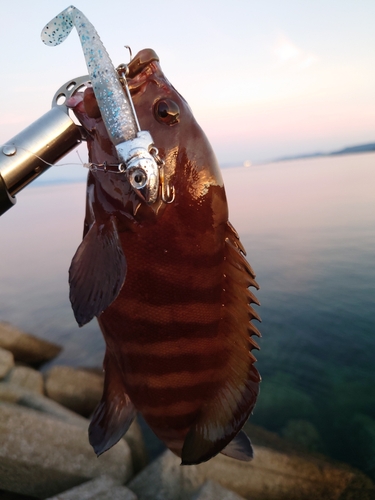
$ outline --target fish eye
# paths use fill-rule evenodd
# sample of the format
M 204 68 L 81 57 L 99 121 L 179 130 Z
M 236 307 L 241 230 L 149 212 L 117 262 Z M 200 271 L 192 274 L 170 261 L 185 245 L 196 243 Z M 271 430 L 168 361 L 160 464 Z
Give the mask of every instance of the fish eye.
M 156 118 L 159 122 L 164 123 L 168 125 L 174 125 L 180 121 L 180 111 L 179 107 L 176 102 L 170 99 L 162 99 L 156 102 L 154 106 L 154 113 Z

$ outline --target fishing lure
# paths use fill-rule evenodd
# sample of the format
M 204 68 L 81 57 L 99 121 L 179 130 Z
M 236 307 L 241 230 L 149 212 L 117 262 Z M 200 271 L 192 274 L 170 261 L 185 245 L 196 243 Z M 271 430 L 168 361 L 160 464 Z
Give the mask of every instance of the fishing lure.
M 91 82 L 100 111 L 111 142 L 115 145 L 122 169 L 127 173 L 131 185 L 146 203 L 155 203 L 158 194 L 159 186 L 159 166 L 156 160 L 158 152 L 148 131 L 141 131 L 131 97 L 126 84 L 126 75 L 124 74 L 125 91 L 119 80 L 119 76 L 111 60 L 94 27 L 84 14 L 74 6 L 70 6 L 63 11 L 48 23 L 43 29 L 41 35 L 42 41 L 49 46 L 55 46 L 61 44 L 67 37 L 75 26 L 78 32 Z

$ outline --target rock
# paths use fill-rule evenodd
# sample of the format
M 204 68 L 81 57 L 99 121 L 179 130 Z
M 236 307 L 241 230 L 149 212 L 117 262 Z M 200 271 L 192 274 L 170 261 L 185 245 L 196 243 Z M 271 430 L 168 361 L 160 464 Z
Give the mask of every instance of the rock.
M 84 416 L 88 416 L 93 412 L 101 398 L 103 389 L 103 376 L 86 370 L 65 366 L 55 366 L 47 372 L 45 379 L 45 390 L 48 397 L 56 401 L 62 405 Z
M 35 497 L 33 497 L 26 495 L 20 495 L 15 493 L 4 491 L 5 490 L 0 490 L 0 496 L 1 500 L 35 500 Z
M 124 486 L 122 486 L 114 479 L 108 476 L 101 476 L 97 478 L 82 484 L 78 486 L 48 499 L 46 500 L 137 500 L 136 495 Z
M 89 421 L 81 416 L 73 412 L 44 396 L 10 383 L 2 382 L 0 384 L 0 401 L 11 403 L 37 410 L 55 417 L 65 422 L 80 426 L 83 429 L 88 429 Z
M 4 378 L 10 371 L 13 368 L 14 364 L 14 359 L 13 354 L 9 351 L 0 347 L 0 380 Z
M 319 452 L 324 450 L 324 445 L 322 440 L 316 427 L 310 422 L 306 420 L 296 419 L 291 419 L 287 421 L 285 427 L 281 431 L 281 435 L 285 438 L 291 441 L 299 444 L 303 446 L 306 450 Z
M 150 464 L 131 481 L 128 486 L 137 496 L 139 500 L 190 500 L 193 494 L 195 494 L 204 481 L 197 470 L 197 466 L 186 466 L 182 467 L 180 464 L 181 460 L 172 453 L 171 451 L 167 450 Z
M 44 498 L 55 495 L 95 477 L 106 474 L 122 484 L 128 480 L 132 474 L 131 455 L 130 450 L 125 441 L 121 440 L 116 446 L 97 459 L 87 439 L 87 430 L 33 410 L 4 403 L 0 403 L 0 468 L 1 488 L 12 492 Z
M 292 442 L 286 439 L 281 437 L 276 433 L 268 430 L 262 427 L 257 425 L 251 424 L 247 422 L 244 427 L 244 430 L 251 440 L 252 444 L 268 448 L 285 453 L 306 452 L 307 450 L 302 446 L 298 443 Z
M 108 492 L 104 492 L 96 496 L 91 497 L 92 499 L 97 500 L 137 500 L 137 497 L 131 490 L 124 486 L 118 486 L 112 488 Z
M 296 500 L 310 500 L 318 498 L 322 500 L 337 500 L 349 487 L 354 478 L 360 478 L 361 484 L 360 492 L 365 493 L 372 490 L 373 486 L 371 481 L 362 473 L 343 464 L 336 464 L 305 454 L 296 455 L 283 453 L 267 448 L 254 446 L 256 456 L 252 462 L 241 462 L 219 455 L 209 462 L 198 466 L 200 473 L 207 478 L 215 480 L 225 487 L 236 492 L 246 498 L 264 498 Z
M 133 470 L 135 474 L 142 470 L 149 462 L 148 454 L 146 448 L 141 428 L 136 418 L 126 433 L 124 437 L 127 443 L 130 448 L 132 454 Z
M 374 482 L 375 478 L 375 419 L 370 417 L 371 416 L 358 413 L 353 416 L 347 426 L 348 432 L 346 439 L 349 449 L 354 452 L 354 456 L 350 457 L 352 464 L 364 470 L 371 477 Z
M 15 366 L 9 373 L 6 378 L 5 381 L 18 386 L 37 393 L 40 394 L 44 394 L 44 382 L 42 374 L 38 371 L 26 366 Z
M 138 413 L 137 420 L 140 426 L 145 443 L 148 456 L 151 462 L 167 449 L 166 445 L 155 435 L 147 423 L 142 416 L 143 415 Z
M 259 424 L 272 431 L 276 432 L 280 432 L 290 419 L 295 419 L 312 420 L 317 414 L 317 409 L 312 398 L 307 392 L 295 387 L 290 375 L 281 372 L 277 372 L 272 376 L 267 377 L 262 383 L 262 396 L 257 403 L 256 411 L 251 418 L 252 423 Z
M 264 447 L 254 446 L 255 456 L 253 462 L 241 462 L 224 456 L 220 454 L 208 462 L 195 466 L 180 467 L 180 459 L 168 450 L 133 479 L 128 486 L 135 492 L 140 500 L 150 500 L 154 499 L 173 500 L 177 498 L 184 500 L 190 498 L 207 479 L 215 481 L 225 488 L 247 499 L 256 500 L 261 499 L 294 500 L 336 500 L 346 498 L 364 498 L 370 498 L 374 491 L 373 482 L 359 471 L 342 464 L 336 464 L 308 455 L 289 455 Z
M 8 350 L 13 353 L 15 360 L 18 361 L 33 365 L 37 365 L 52 359 L 56 357 L 61 352 L 61 347 L 45 340 L 40 339 L 30 334 L 22 332 L 8 323 L 0 322 L 0 347 Z
M 244 500 L 244 498 L 231 491 L 227 490 L 217 483 L 209 480 L 205 482 L 199 490 L 197 494 L 192 497 L 192 500 Z

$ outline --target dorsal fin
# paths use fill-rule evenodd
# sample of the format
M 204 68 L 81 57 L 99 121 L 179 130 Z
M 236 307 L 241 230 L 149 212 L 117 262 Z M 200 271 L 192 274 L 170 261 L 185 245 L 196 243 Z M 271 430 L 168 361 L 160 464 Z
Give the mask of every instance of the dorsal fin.
M 105 380 L 102 398 L 95 411 L 89 427 L 89 440 L 94 449 L 95 453 L 99 456 L 109 449 L 119 441 L 127 431 L 136 415 L 136 411 L 129 397 L 126 393 L 120 371 L 114 356 L 110 356 L 107 349 L 104 361 Z
M 251 446 L 245 434 L 239 432 L 255 406 L 259 388 L 260 376 L 253 364 L 256 360 L 250 351 L 258 345 L 251 341 L 250 334 L 260 334 L 249 322 L 249 318 L 256 316 L 250 312 L 248 306 L 252 298 L 251 294 L 246 293 L 247 286 L 259 287 L 255 281 L 255 274 L 245 259 L 243 248 L 234 229 L 228 224 L 226 229 L 224 266 L 223 271 L 224 278 L 222 299 L 223 309 L 220 331 L 224 342 L 227 342 L 228 362 L 222 369 L 223 377 L 221 386 L 217 392 L 204 406 L 200 414 L 186 436 L 181 455 L 182 464 L 196 464 L 208 460 L 223 450 L 227 449 L 227 454 L 245 456 L 249 457 Z M 229 445 L 233 439 L 233 444 Z

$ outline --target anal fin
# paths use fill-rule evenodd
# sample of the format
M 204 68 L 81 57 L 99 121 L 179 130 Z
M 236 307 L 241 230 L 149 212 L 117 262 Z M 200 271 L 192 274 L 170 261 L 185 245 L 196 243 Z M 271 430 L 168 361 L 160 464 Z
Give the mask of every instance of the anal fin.
M 102 398 L 95 411 L 89 427 L 89 441 L 98 457 L 100 455 L 109 449 L 119 441 L 127 431 L 136 415 L 136 411 L 128 395 L 126 394 L 121 375 L 116 359 L 109 355 L 107 350 L 104 362 L 105 375 L 104 388 Z
M 249 438 L 244 431 L 241 430 L 225 448 L 220 452 L 229 457 L 234 458 L 238 460 L 245 461 L 251 461 L 254 456 L 254 452 Z

